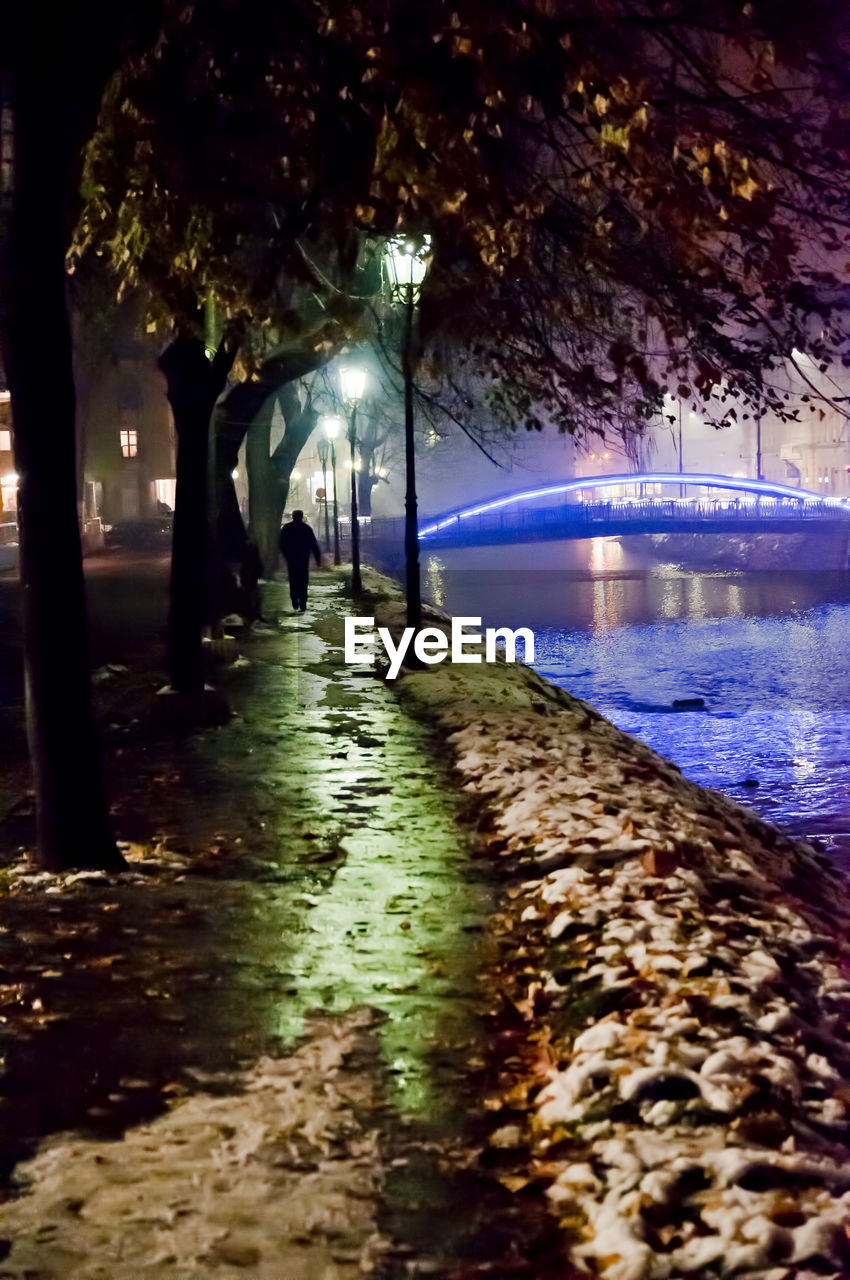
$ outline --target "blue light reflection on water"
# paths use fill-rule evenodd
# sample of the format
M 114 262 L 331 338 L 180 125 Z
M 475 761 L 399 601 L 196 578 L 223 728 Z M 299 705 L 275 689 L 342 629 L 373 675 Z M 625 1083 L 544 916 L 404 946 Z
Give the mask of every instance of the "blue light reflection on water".
M 480 614 L 485 625 L 531 626 L 536 633 L 536 668 L 674 761 L 696 782 L 720 789 L 788 829 L 813 835 L 850 832 L 850 582 L 846 575 L 830 573 L 691 573 L 668 566 L 604 569 L 591 562 L 585 572 L 575 567 L 533 571 L 510 567 L 488 568 L 496 552 L 476 555 L 477 564 L 451 562 L 451 553 L 431 568 L 430 583 L 451 613 Z M 675 710 L 674 700 L 703 698 L 704 710 Z
M 654 622 L 595 631 L 568 632 L 550 628 L 537 632 L 536 667 L 554 681 L 592 703 L 606 716 L 675 761 L 690 778 L 739 798 L 784 825 L 811 831 L 845 830 L 850 824 L 850 718 L 847 638 L 850 627 L 850 606 L 835 604 L 789 616 L 712 618 L 703 620 Z M 704 698 L 705 710 L 680 712 L 672 707 L 676 699 Z M 755 779 L 759 788 L 740 786 Z

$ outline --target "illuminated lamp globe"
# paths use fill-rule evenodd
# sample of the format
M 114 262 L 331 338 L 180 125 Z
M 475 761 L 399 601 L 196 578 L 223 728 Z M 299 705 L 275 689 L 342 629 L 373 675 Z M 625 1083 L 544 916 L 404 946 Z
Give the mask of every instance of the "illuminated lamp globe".
M 362 367 L 346 365 L 340 368 L 340 383 L 344 399 L 349 402 L 355 403 L 361 399 L 365 388 L 366 372 Z
M 429 266 L 431 237 L 426 235 L 415 239 L 402 237 L 393 239 L 387 242 L 384 261 L 389 283 L 393 292 L 404 295 L 410 290 L 417 294 Z

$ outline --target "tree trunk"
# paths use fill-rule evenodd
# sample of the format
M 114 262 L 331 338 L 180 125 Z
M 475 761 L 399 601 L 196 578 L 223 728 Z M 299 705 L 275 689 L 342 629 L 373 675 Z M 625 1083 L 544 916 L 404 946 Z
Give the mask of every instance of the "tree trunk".
M 124 865 L 111 834 L 92 708 L 84 586 L 77 504 L 74 392 L 71 343 L 65 295 L 67 188 L 65 184 L 67 161 L 57 123 L 63 110 L 51 59 L 41 48 L 48 66 L 19 68 L 14 95 L 16 161 L 9 233 L 5 250 L 6 300 L 1 337 L 12 402 L 16 466 L 20 479 L 20 571 L 22 587 L 26 725 L 34 782 L 38 840 L 36 858 L 40 865 L 53 871 L 79 866 L 113 869 Z
M 249 485 L 250 517 L 250 535 L 258 546 L 267 578 L 277 571 L 279 560 L 278 541 L 282 517 L 289 493 L 291 473 L 302 450 L 316 426 L 317 416 L 312 407 L 301 408 L 295 381 L 289 381 L 281 386 L 270 407 L 267 401 L 248 433 L 246 453 Z M 270 429 L 274 405 L 279 401 L 285 421 L 285 432 L 274 453 L 270 455 Z
M 234 356 L 222 346 L 212 363 L 207 359 L 202 339 L 181 333 L 169 344 L 158 362 L 167 382 L 167 393 L 172 409 L 177 439 L 176 490 L 171 564 L 169 630 L 171 688 L 181 693 L 203 691 L 204 677 L 202 650 L 203 629 L 213 592 L 211 578 L 214 566 L 207 519 L 208 457 L 211 416 Z
M 276 571 L 279 564 L 279 540 L 284 511 L 288 500 L 290 485 L 289 473 L 284 478 L 277 475 L 272 464 L 270 470 L 270 481 L 266 492 L 267 502 L 263 516 L 262 535 L 271 563 Z
M 246 462 L 249 490 L 249 535 L 258 547 L 267 577 L 273 576 L 278 566 L 278 533 L 289 487 L 289 478 L 295 458 L 288 468 L 280 464 L 281 453 L 288 456 L 289 446 L 282 441 L 282 451 L 275 450 L 277 462 L 270 457 L 270 429 L 275 407 L 281 397 L 288 434 L 302 414 L 295 386 L 298 380 L 327 362 L 330 354 L 325 350 L 309 345 L 279 352 L 264 362 L 257 379 L 235 385 L 223 399 L 215 416 L 214 431 L 215 438 L 214 477 L 216 542 L 222 555 L 237 557 L 244 547 L 245 529 L 238 508 L 231 473 L 236 464 L 242 441 L 246 439 Z M 303 448 L 304 436 L 296 449 Z
M 270 514 L 273 521 L 274 535 L 277 538 L 290 490 L 292 472 L 301 453 L 317 424 L 318 416 L 310 404 L 302 409 L 294 383 L 289 383 L 281 389 L 280 401 L 285 420 L 285 433 L 271 457 L 271 464 L 274 482 L 273 489 L 274 506 Z
M 358 508 L 360 516 L 371 517 L 372 512 L 371 503 L 373 489 L 377 483 L 377 477 L 368 469 L 372 464 L 372 459 L 365 457 L 361 449 L 361 470 L 358 474 Z
M 270 458 L 270 443 L 271 421 L 278 398 L 274 395 L 265 402 L 248 430 L 246 442 L 246 460 L 249 490 L 249 535 L 258 547 L 265 577 L 271 579 L 277 571 L 279 559 L 278 532 L 280 521 L 279 513 L 275 524 L 274 478 Z
M 277 396 L 277 387 L 270 369 L 269 375 L 256 381 L 237 383 L 221 401 L 214 415 L 215 460 L 214 465 L 215 517 L 217 541 L 223 554 L 232 558 L 241 556 L 248 534 L 238 505 L 232 474 L 237 465 L 240 448 L 249 431 L 269 400 L 266 410 L 269 427 Z M 257 461 L 253 453 L 249 475 Z

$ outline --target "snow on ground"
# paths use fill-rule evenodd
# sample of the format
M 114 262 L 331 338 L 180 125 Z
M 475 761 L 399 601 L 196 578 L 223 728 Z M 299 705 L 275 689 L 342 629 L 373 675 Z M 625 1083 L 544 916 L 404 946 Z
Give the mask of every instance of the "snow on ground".
M 662 1280 L 690 1276 L 781 1280 L 850 1276 L 850 991 L 847 938 L 850 921 L 846 880 L 810 845 L 789 839 L 741 807 L 684 779 L 675 766 L 527 668 L 505 664 L 453 667 L 446 662 L 395 681 L 407 705 L 446 732 L 465 789 L 480 803 L 490 851 L 522 878 L 507 908 L 514 924 L 508 962 L 523 984 L 515 1003 L 526 1019 L 526 1040 L 547 1065 L 542 1083 L 529 1077 L 524 1089 L 533 1143 L 528 1175 L 546 1179 L 550 1204 L 568 1233 L 577 1265 L 609 1280 Z M 397 628 L 404 623 L 399 595 L 374 576 L 367 585 L 387 597 L 374 608 L 378 624 Z M 502 1146 L 528 1141 L 508 1128 Z M 446 615 L 428 610 L 429 626 Z
M 23 1193 L 0 1209 L 0 1233 L 15 1242 L 13 1252 L 0 1263 L 1 1280 L 200 1280 L 204 1277 L 268 1280 L 285 1280 L 350 1280 L 370 1271 L 383 1249 L 375 1222 L 377 1182 L 381 1170 L 376 1135 L 354 1118 L 373 1103 L 369 1079 L 346 1068 L 346 1061 L 368 1030 L 372 1014 L 363 1008 L 342 1016 L 313 1019 L 303 1045 L 289 1058 L 263 1058 L 242 1075 L 219 1081 L 219 1092 L 202 1092 L 177 1102 L 169 1111 L 111 1144 L 64 1134 L 45 1143 L 35 1158 L 15 1169 Z

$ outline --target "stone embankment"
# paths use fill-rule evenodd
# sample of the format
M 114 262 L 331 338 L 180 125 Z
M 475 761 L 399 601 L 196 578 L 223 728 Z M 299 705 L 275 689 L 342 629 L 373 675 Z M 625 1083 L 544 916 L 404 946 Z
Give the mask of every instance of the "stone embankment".
M 696 569 L 736 571 L 844 571 L 848 562 L 848 535 L 845 528 L 834 526 L 830 529 L 741 534 L 719 533 L 667 533 L 649 535 L 652 558 L 660 562 L 682 563 Z M 623 541 L 637 545 L 639 538 L 628 537 Z
M 850 1276 L 850 1002 L 847 883 L 819 850 L 789 838 L 726 798 L 688 782 L 675 766 L 527 668 L 502 662 L 489 666 L 441 666 L 406 672 L 395 684 L 406 705 L 444 732 L 464 788 L 478 805 L 484 849 L 506 872 L 502 973 L 515 1021 L 502 1093 L 490 1101 L 500 1120 L 491 1141 L 503 1157 L 503 1182 L 513 1190 L 542 1184 L 580 1272 L 613 1280 L 666 1280 L 687 1276 L 780 1280 Z M 396 591 L 377 576 L 371 579 L 378 625 L 402 626 L 404 612 Z

